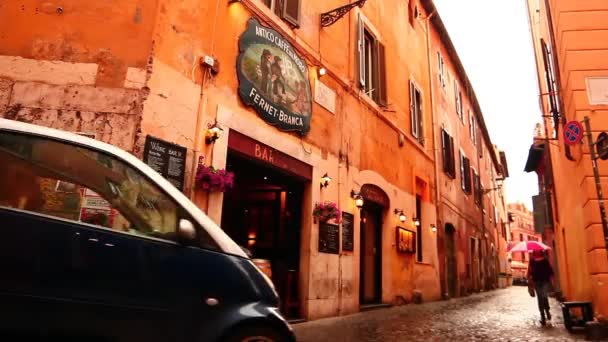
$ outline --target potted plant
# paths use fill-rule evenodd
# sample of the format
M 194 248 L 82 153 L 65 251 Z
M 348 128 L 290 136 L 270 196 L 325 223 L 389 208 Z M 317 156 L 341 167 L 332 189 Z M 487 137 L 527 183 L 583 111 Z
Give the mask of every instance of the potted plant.
M 203 190 L 210 191 L 214 191 L 225 192 L 227 189 L 231 189 L 234 185 L 234 172 L 229 172 L 224 169 L 216 169 L 212 166 L 205 166 L 199 163 L 195 179 L 195 184 L 196 188 Z
M 322 203 L 316 203 L 313 211 L 313 215 L 315 222 L 319 221 L 322 222 L 326 222 L 332 219 L 334 219 L 336 223 L 339 223 L 341 219 L 341 211 L 335 203 L 331 202 L 326 202 Z

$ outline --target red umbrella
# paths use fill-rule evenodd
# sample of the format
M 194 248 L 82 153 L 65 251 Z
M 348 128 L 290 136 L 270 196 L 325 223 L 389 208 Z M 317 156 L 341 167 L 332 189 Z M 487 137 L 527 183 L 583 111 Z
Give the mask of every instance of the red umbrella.
M 550 247 L 540 242 L 536 241 L 522 241 L 511 247 L 511 249 L 507 252 L 524 252 L 549 250 L 551 248 Z

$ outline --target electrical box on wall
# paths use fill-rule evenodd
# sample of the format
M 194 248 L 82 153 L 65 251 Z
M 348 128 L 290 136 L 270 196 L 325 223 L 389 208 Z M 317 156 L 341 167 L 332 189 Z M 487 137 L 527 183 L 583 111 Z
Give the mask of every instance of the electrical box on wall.
M 201 64 L 202 66 L 210 69 L 211 73 L 215 75 L 215 74 L 219 73 L 219 61 L 214 58 L 214 57 L 207 55 L 205 55 L 201 60 Z

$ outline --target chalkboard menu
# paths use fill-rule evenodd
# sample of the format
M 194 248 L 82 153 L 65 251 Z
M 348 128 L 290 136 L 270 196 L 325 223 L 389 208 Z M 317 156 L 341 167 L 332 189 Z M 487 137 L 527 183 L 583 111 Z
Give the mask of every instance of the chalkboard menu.
M 339 254 L 339 226 L 334 224 L 330 224 L 321 222 L 319 225 L 319 252 L 324 253 Z
M 342 212 L 342 251 L 354 251 L 354 215 L 346 212 Z
M 174 185 L 178 190 L 183 191 L 186 159 L 187 153 L 187 148 L 161 140 L 148 135 L 146 138 L 144 149 L 144 162 Z

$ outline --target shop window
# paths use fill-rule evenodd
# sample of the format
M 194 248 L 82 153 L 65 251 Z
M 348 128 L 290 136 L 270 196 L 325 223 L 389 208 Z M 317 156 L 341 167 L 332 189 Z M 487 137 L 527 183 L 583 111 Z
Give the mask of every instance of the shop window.
M 453 179 L 455 178 L 455 169 L 454 146 L 454 140 L 443 128 L 441 132 L 442 136 L 442 147 L 443 171 L 449 176 Z
M 262 0 L 263 3 L 272 10 L 275 14 L 295 27 L 299 27 L 301 11 L 301 0 Z
M 387 106 L 386 68 L 385 57 L 385 47 L 369 29 L 365 25 L 363 17 L 359 13 L 358 22 L 358 42 L 359 64 L 359 81 L 361 89 L 378 104 L 383 107 Z
M 464 155 L 461 150 L 460 155 L 461 177 L 461 187 L 464 192 L 468 194 L 472 193 L 471 192 L 471 175 L 470 160 L 464 156 Z
M 420 144 L 424 145 L 424 133 L 422 115 L 422 99 L 420 91 L 412 81 L 410 81 L 409 86 L 410 106 L 411 124 L 411 128 L 412 134 Z
M 457 114 L 461 121 L 463 121 L 463 114 L 462 97 L 462 93 L 459 87 L 458 82 L 457 80 L 454 80 L 454 84 L 455 100 L 456 110 Z
M 446 83 L 445 70 L 445 65 L 444 60 L 440 52 L 437 52 L 438 60 L 438 69 L 439 81 L 441 88 L 445 88 Z
M 30 212 L 92 225 L 131 234 L 171 240 L 175 240 L 178 220 L 185 216 L 176 203 L 145 176 L 125 163 L 109 155 L 86 148 L 43 138 L 11 133 L 0 133 L 0 165 L 5 165 L 0 170 L 0 190 L 0 207 L 5 207 L 25 210 Z M 207 247 L 215 246 L 207 236 L 204 242 Z

